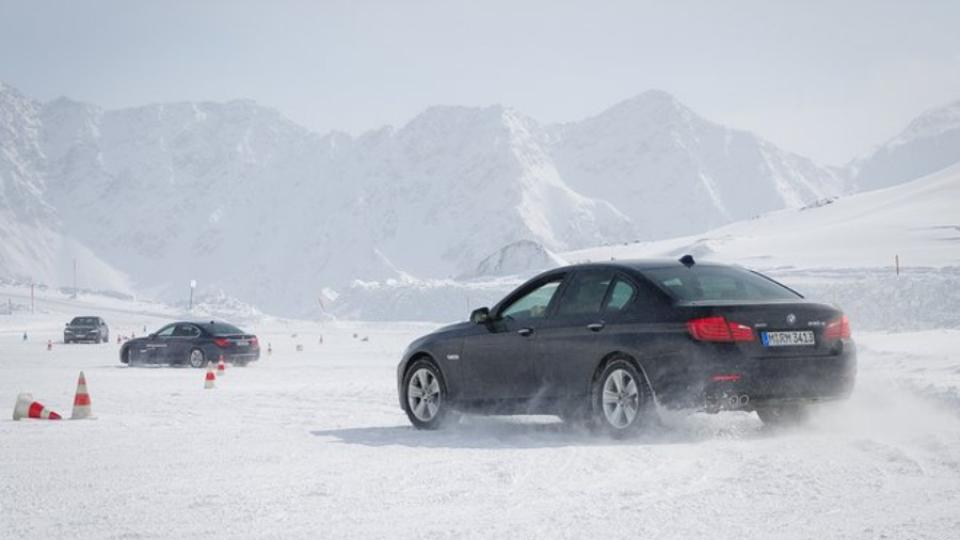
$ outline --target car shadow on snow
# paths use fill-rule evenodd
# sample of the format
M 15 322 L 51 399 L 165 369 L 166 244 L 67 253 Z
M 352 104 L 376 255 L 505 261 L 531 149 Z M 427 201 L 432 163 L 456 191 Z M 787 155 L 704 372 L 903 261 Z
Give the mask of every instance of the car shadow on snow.
M 583 426 L 564 423 L 551 417 L 496 417 L 464 416 L 459 422 L 435 431 L 418 430 L 409 425 L 346 428 L 310 431 L 312 435 L 340 443 L 375 447 L 396 446 L 438 448 L 542 448 L 549 447 L 689 444 L 714 440 L 747 440 L 775 436 L 777 431 L 765 429 L 756 417 L 747 414 L 717 415 L 694 414 L 683 416 L 667 415 L 635 435 L 619 439 L 600 433 L 596 433 Z

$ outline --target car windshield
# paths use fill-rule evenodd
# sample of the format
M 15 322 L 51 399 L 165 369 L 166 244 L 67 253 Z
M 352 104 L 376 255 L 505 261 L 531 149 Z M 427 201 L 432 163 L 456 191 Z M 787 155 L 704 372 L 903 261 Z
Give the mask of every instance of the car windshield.
M 689 268 L 684 266 L 650 269 L 643 271 L 646 276 L 677 300 L 687 302 L 790 300 L 802 298 L 799 294 L 772 280 L 754 272 L 742 268 L 732 267 L 695 265 Z
M 94 317 L 77 317 L 72 320 L 71 324 L 81 326 L 94 326 L 98 325 L 97 319 Z
M 245 333 L 240 329 L 230 324 L 218 322 L 214 322 L 203 325 L 208 332 L 213 335 L 236 335 Z

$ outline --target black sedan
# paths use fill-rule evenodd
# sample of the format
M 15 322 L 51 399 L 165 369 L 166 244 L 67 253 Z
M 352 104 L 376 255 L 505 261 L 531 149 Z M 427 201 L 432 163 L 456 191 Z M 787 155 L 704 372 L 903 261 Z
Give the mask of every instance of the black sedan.
M 67 323 L 64 330 L 64 343 L 67 344 L 83 341 L 90 341 L 96 343 L 102 342 L 105 343 L 109 341 L 109 329 L 105 320 L 97 316 L 78 316 Z
M 414 427 L 437 429 L 453 410 L 491 414 L 555 414 L 570 420 L 581 420 L 618 436 L 636 430 L 655 413 L 655 406 L 713 412 L 730 409 L 755 410 L 766 423 L 801 419 L 808 403 L 846 398 L 853 389 L 856 371 L 856 354 L 847 317 L 834 307 L 806 300 L 798 293 L 761 274 L 735 266 L 696 263 L 689 255 L 677 261 L 630 261 L 576 265 L 549 271 L 529 280 L 491 309 L 475 309 L 469 322 L 452 325 L 412 342 L 396 370 L 400 402 Z
M 222 354 L 225 361 L 240 366 L 259 359 L 260 351 L 257 336 L 247 333 L 232 325 L 222 322 L 210 321 L 208 322 L 178 322 L 166 325 L 156 332 L 145 337 L 132 339 L 123 344 L 120 351 L 120 362 L 130 365 L 143 364 L 184 364 L 196 368 L 205 367 L 208 362 L 217 362 Z

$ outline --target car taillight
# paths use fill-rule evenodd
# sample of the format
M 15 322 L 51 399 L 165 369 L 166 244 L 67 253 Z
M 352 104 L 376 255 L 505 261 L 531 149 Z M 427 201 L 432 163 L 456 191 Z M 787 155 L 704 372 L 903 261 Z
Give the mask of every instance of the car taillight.
M 230 340 L 226 338 L 216 338 L 213 340 L 214 344 L 221 348 L 225 348 L 229 346 L 230 344 Z
M 259 345 L 258 338 L 255 336 L 250 339 L 250 343 L 251 347 L 259 347 Z
M 754 341 L 755 337 L 751 327 L 739 323 L 728 321 L 723 316 L 705 317 L 704 318 L 694 319 L 687 322 L 687 327 L 690 334 L 693 338 L 700 341 L 721 342 L 745 342 Z
M 828 340 L 849 339 L 851 336 L 851 330 L 849 320 L 846 315 L 844 315 L 829 322 L 825 328 L 823 334 L 824 339 Z

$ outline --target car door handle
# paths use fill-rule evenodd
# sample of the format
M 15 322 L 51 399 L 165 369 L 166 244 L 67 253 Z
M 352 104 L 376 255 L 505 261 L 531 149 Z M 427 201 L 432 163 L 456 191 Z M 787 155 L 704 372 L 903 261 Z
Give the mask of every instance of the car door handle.
M 592 323 L 587 325 L 587 329 L 588 329 L 594 332 L 598 332 L 604 328 L 605 324 L 602 322 L 598 322 L 596 323 Z
M 518 334 L 525 337 L 530 335 L 533 333 L 533 329 L 529 328 L 522 328 L 518 330 L 517 331 Z

